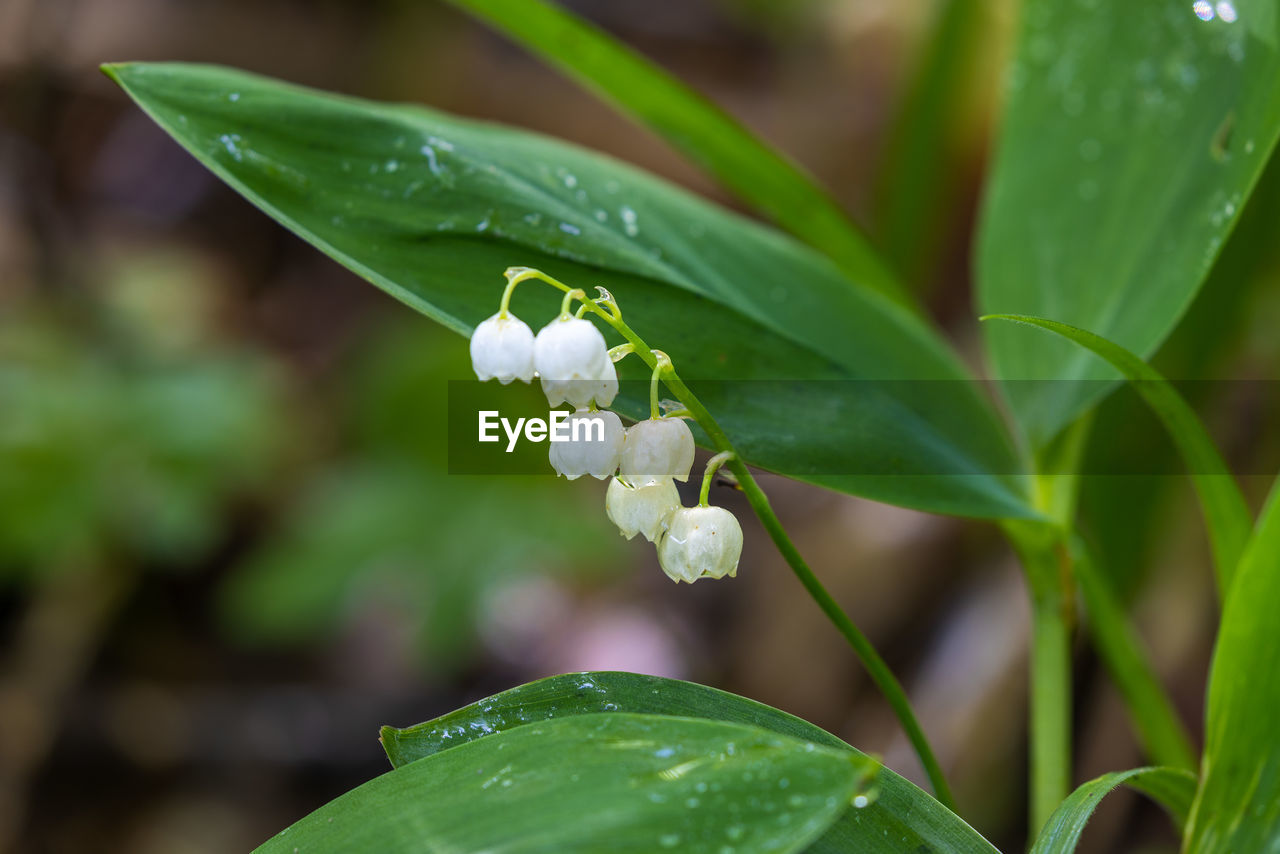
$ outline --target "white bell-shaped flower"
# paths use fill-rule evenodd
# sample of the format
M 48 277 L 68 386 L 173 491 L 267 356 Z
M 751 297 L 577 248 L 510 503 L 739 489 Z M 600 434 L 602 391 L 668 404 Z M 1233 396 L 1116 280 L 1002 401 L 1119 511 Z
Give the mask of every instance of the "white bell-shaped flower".
M 680 499 L 673 481 L 669 478 L 661 478 L 651 483 L 637 487 L 632 486 L 620 478 L 615 477 L 610 483 L 606 495 L 605 507 L 607 516 L 627 539 L 632 539 L 638 532 L 651 542 L 657 542 L 664 532 L 673 513 L 680 509 Z
M 611 411 L 592 411 L 580 409 L 569 416 L 567 420 L 556 428 L 556 433 L 568 436 L 568 441 L 557 441 L 553 433 L 549 454 L 551 464 L 558 474 L 572 480 L 584 475 L 590 475 L 602 480 L 613 475 L 617 470 L 625 432 L 619 417 Z
M 470 338 L 470 351 L 475 372 L 482 382 L 496 377 L 504 385 L 515 379 L 530 383 L 535 373 L 534 352 L 535 339 L 530 327 L 513 315 L 499 313 L 478 324 Z
M 633 484 L 643 484 L 662 477 L 672 477 L 683 482 L 687 482 L 694 459 L 695 447 L 694 438 L 688 425 L 681 418 L 657 418 L 638 422 L 627 430 L 620 465 L 620 475 Z
M 534 342 L 534 365 L 550 405 L 555 406 L 566 401 L 580 409 L 593 402 L 602 407 L 610 404 L 617 392 L 616 370 L 608 354 L 605 339 L 595 325 L 585 319 L 562 315 L 540 330 Z
M 619 384 L 615 366 L 612 359 L 606 359 L 605 364 L 588 389 L 592 400 L 597 407 L 607 407 L 612 403 L 619 390 Z
M 729 511 L 721 507 L 696 506 L 677 510 L 670 517 L 667 530 L 658 545 L 659 563 L 664 572 L 676 582 L 685 581 L 691 583 L 701 578 L 719 578 L 736 575 L 743 544 L 742 530 L 735 516 Z

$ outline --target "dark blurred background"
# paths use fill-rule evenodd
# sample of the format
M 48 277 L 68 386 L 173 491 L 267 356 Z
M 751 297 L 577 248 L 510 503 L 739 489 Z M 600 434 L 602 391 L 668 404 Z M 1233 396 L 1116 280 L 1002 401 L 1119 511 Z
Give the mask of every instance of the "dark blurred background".
M 470 375 L 465 342 L 390 300 L 283 230 L 202 169 L 95 70 L 105 60 L 213 61 L 373 99 L 414 101 L 553 134 L 610 152 L 728 204 L 733 202 L 668 148 L 505 41 L 440 3 L 391 0 L 0 0 L 0 851 L 206 853 L 246 850 L 330 798 L 386 770 L 376 727 L 411 724 L 536 677 L 580 669 L 622 669 L 698 680 L 775 705 L 824 726 L 918 781 L 923 777 L 888 709 L 730 489 L 716 493 L 744 519 L 746 550 L 738 580 L 676 588 L 660 573 L 649 544 L 623 541 L 603 518 L 603 483 L 447 475 L 440 415 L 446 380 Z M 1015 5 L 915 0 L 576 0 L 571 6 L 692 83 L 811 170 L 870 231 L 973 364 L 980 365 L 966 257 Z M 1019 572 L 993 526 L 932 517 L 769 478 L 765 484 L 808 559 L 904 680 L 972 824 L 1007 850 L 1020 850 L 1025 833 L 1026 602 Z M 1092 478 L 1085 488 L 1086 527 L 1126 597 L 1181 710 L 1197 734 L 1215 611 L 1203 535 L 1182 478 Z M 1274 175 L 1269 178 L 1192 315 L 1157 361 L 1177 378 L 1274 377 L 1278 362 Z M 1077 662 L 1077 780 L 1142 762 L 1116 693 L 1083 641 Z M 1198 402 L 1240 471 L 1277 445 L 1257 397 L 1204 383 Z M 1177 842 L 1157 809 L 1118 793 L 1091 824 L 1085 850 L 1174 850 Z M 1099 413 L 1095 457 L 1168 453 L 1157 426 L 1133 400 L 1119 394 Z

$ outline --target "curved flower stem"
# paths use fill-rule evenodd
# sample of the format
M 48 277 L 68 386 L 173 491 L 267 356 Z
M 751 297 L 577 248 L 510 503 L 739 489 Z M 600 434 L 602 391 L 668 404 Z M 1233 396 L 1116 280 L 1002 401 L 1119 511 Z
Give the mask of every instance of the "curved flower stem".
M 912 709 L 904 689 L 873 645 L 841 608 L 807 564 L 786 532 L 764 493 L 716 420 L 669 364 L 662 371 L 662 380 L 702 428 L 718 452 L 732 454 L 725 464 L 736 478 L 750 505 L 793 573 L 857 655 L 898 719 L 923 766 L 937 799 L 950 810 L 955 810 L 954 800 L 939 763 Z M 661 358 L 622 320 L 614 302 L 609 300 L 607 309 L 590 300 L 583 303 L 615 329 L 651 369 L 658 370 Z M 530 268 L 511 268 L 506 273 L 510 287 L 520 281 L 537 278 L 567 293 L 574 289 L 537 270 Z
M 651 376 L 650 393 L 650 418 L 656 420 L 661 416 L 659 387 L 662 375 L 665 371 L 671 370 L 672 364 L 666 354 L 661 351 L 653 350 L 652 353 L 656 360 Z
M 716 470 L 737 456 L 733 451 L 722 451 L 709 459 L 706 465 L 700 491 L 699 507 L 707 507 L 709 500 L 709 492 Z

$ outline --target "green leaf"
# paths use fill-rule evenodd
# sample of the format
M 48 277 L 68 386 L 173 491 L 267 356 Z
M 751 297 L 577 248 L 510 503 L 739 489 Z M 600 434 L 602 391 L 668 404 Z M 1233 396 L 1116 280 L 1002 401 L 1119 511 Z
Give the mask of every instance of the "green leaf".
M 1116 344 L 1088 331 L 1043 318 L 1014 315 L 990 315 L 982 319 L 1001 319 L 1050 331 L 1101 357 L 1130 380 L 1167 429 L 1182 455 L 1193 480 L 1206 522 L 1214 556 L 1220 594 L 1225 598 L 1232 576 L 1252 527 L 1252 517 L 1243 495 L 1208 433 L 1192 409 L 1168 381 L 1139 358 Z
M 1200 788 L 1196 796 L 1184 850 L 1190 854 L 1214 852 L 1280 852 L 1280 727 L 1276 727 L 1280 700 L 1280 633 L 1276 629 L 1276 618 L 1280 611 L 1280 485 L 1277 481 L 1227 597 L 1211 667 L 1206 720 L 1206 744 Z
M 1124 700 L 1142 745 L 1151 758 L 1162 765 L 1191 770 L 1196 767 L 1196 757 L 1189 737 L 1170 698 L 1161 683 L 1108 578 L 1103 574 L 1080 537 L 1072 537 L 1070 544 L 1074 572 L 1078 580 L 1089 616 L 1088 627 L 1096 646 Z
M 745 128 L 738 121 L 633 50 L 557 5 L 539 0 L 450 0 L 532 51 L 667 140 L 748 203 L 834 260 L 854 282 L 908 305 L 911 301 L 862 235 L 833 200 L 808 175 Z
M 652 852 L 667 849 L 715 854 L 727 847 L 739 852 L 798 852 L 843 813 L 876 771 L 874 761 L 747 726 L 656 715 L 598 714 L 538 723 L 477 740 L 384 774 L 324 806 L 259 847 L 258 852 L 482 852 Z
M 1105 774 L 1078 787 L 1055 811 L 1041 832 L 1031 850 L 1031 854 L 1070 854 L 1075 851 L 1082 831 L 1098 805 L 1106 795 L 1122 784 L 1148 795 L 1167 809 L 1176 820 L 1179 827 L 1184 823 L 1195 791 L 1195 776 L 1188 770 L 1162 767 L 1149 767 Z
M 1029 0 L 1023 6 L 1017 57 L 1009 71 L 1007 110 L 987 190 L 977 252 L 980 313 L 1009 313 L 1050 317 L 1097 333 L 1142 356 L 1149 357 L 1177 322 L 1206 277 L 1262 171 L 1280 133 L 1280 41 L 1275 0 L 1235 0 L 1238 20 L 1199 21 L 1190 3 Z M 1039 338 L 1023 328 L 987 328 L 988 347 L 999 379 L 1032 381 L 1008 387 L 1012 409 L 1034 445 L 1040 446 L 1110 388 L 1117 374 L 1060 341 Z
M 462 334 L 496 310 L 506 266 L 536 266 L 573 285 L 605 285 L 617 296 L 632 327 L 672 356 L 684 377 L 733 439 L 745 460 L 769 469 L 877 500 L 939 512 L 982 517 L 1030 516 L 1019 464 L 992 408 L 939 337 L 910 313 L 876 294 L 850 287 L 836 267 L 809 248 L 607 157 L 535 135 L 468 121 L 412 106 L 386 106 L 307 90 L 236 71 L 206 66 L 130 64 L 106 69 L 156 121 L 211 170 L 284 225 L 395 297 Z M 558 293 L 525 284 L 512 307 L 536 327 L 556 314 Z M 614 406 L 628 417 L 647 417 L 647 398 L 633 390 Z
M 604 712 L 678 715 L 747 724 L 820 745 L 862 755 L 834 736 L 798 718 L 747 699 L 693 683 L 627 673 L 597 672 L 556 676 L 512 689 L 428 722 L 403 729 L 383 727 L 382 742 L 393 765 L 399 768 L 426 756 L 453 749 L 459 745 L 550 719 Z M 991 854 L 996 850 L 964 821 L 910 782 L 885 768 L 877 776 L 878 797 L 864 809 L 847 811 L 831 829 L 807 851 L 811 854 L 839 854 L 854 851 L 869 854 L 924 850 L 948 854 L 955 851 Z

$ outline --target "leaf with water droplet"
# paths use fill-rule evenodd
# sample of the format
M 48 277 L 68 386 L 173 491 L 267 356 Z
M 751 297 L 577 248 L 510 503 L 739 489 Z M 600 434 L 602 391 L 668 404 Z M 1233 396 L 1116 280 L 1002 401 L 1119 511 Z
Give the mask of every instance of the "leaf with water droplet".
M 772 229 L 756 224 L 613 159 L 538 135 L 469 121 L 418 107 L 390 106 L 333 96 L 226 69 L 178 64 L 130 64 L 107 69 L 152 117 L 213 171 L 257 205 L 336 260 L 405 303 L 464 335 L 497 309 L 503 269 L 514 263 L 536 266 L 580 286 L 605 285 L 616 295 L 632 326 L 666 350 L 749 463 L 861 496 L 928 510 L 981 517 L 1033 517 L 1020 461 L 1001 422 L 968 370 L 933 329 L 886 298 L 851 287 L 837 267 L 810 248 Z M 546 288 L 525 287 L 517 295 L 513 309 L 538 325 L 555 314 L 558 298 Z M 626 383 L 614 405 L 623 416 L 645 418 L 649 410 L 647 387 Z M 242 92 L 241 102 L 227 102 L 227 91 Z M 752 381 L 750 395 L 736 381 Z
M 402 729 L 383 727 L 382 743 L 393 766 L 403 768 L 433 754 L 456 749 L 458 742 L 443 741 L 440 734 L 482 713 L 497 731 L 505 731 L 547 719 L 553 706 L 563 715 L 596 715 L 607 705 L 615 706 L 620 713 L 640 713 L 704 718 L 751 725 L 800 739 L 801 753 L 820 753 L 828 747 L 863 756 L 844 742 L 814 725 L 759 703 L 694 683 L 628 673 L 597 672 L 589 675 L 593 691 L 582 692 L 583 676 L 577 673 L 553 677 L 515 688 L 428 722 Z M 902 851 L 928 850 L 956 854 L 996 854 L 996 849 L 958 817 L 914 785 L 886 768 L 877 768 L 861 780 L 852 798 L 865 797 L 859 809 L 847 808 L 823 836 L 806 849 L 807 854 L 897 854 Z M 777 796 L 797 794 L 802 781 L 784 772 L 763 780 L 755 768 L 733 764 L 741 779 L 734 780 L 721 776 L 702 778 L 688 762 L 679 744 L 661 738 L 652 753 L 672 782 L 687 781 L 692 787 L 679 792 L 684 797 L 732 791 L 735 784 L 763 784 L 758 802 L 778 805 Z M 722 746 L 716 761 L 738 761 L 751 746 L 730 738 Z M 735 845 L 745 832 L 742 815 L 724 825 L 725 838 Z M 841 803 L 831 800 L 830 809 L 859 806 L 852 799 Z M 730 814 L 742 813 L 745 801 L 729 803 Z
M 1275 0 L 1234 0 L 1230 3 L 1099 3 L 1085 15 L 1069 0 L 1026 0 L 1016 60 L 1020 85 L 1010 92 L 984 204 L 977 250 L 978 302 L 982 314 L 1009 313 L 1041 316 L 1094 332 L 1147 358 L 1171 331 L 1206 278 L 1280 135 L 1280 61 Z M 1005 383 L 1013 412 L 1034 445 L 1040 447 L 1115 385 L 1116 372 L 1062 341 L 1006 325 L 983 329 L 996 373 Z
M 614 713 L 575 716 L 513 729 L 465 742 L 387 773 L 325 805 L 258 848 L 262 854 L 280 854 L 296 850 L 330 852 L 502 851 L 506 854 L 597 854 L 602 851 L 647 852 L 660 848 L 699 854 L 719 854 L 729 839 L 738 854 L 804 851 L 840 816 L 876 765 L 870 759 L 828 746 L 805 752 L 797 739 L 748 725 L 672 716 Z M 675 757 L 659 757 L 648 747 L 659 740 L 677 745 Z M 790 780 L 789 797 L 779 802 L 772 794 L 782 776 Z M 675 761 L 689 769 L 673 777 L 664 773 Z M 733 808 L 754 801 L 761 809 L 744 813 Z M 723 749 L 730 739 L 740 747 L 732 758 Z

